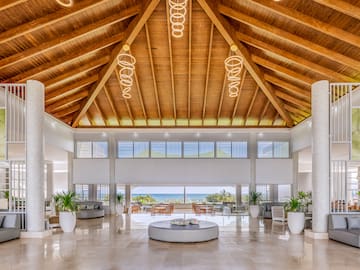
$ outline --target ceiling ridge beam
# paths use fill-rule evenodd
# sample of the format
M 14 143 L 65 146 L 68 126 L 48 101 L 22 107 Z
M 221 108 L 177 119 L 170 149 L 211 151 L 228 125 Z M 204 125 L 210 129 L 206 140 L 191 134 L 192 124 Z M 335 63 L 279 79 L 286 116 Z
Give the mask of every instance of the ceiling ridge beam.
M 319 4 L 326 6 L 335 10 L 357 19 L 360 20 L 360 7 L 353 5 L 344 1 L 338 0 L 313 0 L 313 1 L 318 3 Z
M 76 15 L 87 10 L 94 8 L 110 0 L 88 0 L 86 1 L 79 1 L 79 3 L 74 5 L 70 8 L 63 8 L 53 13 L 47 15 L 43 17 L 38 18 L 32 21 L 24 23 L 1 33 L 0 34 L 0 44 L 4 43 L 24 35 L 46 27 L 50 25 L 54 24 L 60 21 Z
M 150 36 L 148 28 L 147 23 L 145 23 L 145 28 L 147 45 L 148 49 L 149 58 L 151 70 L 154 91 L 157 108 L 157 110 L 160 121 L 161 123 L 162 117 L 160 105 L 158 90 L 156 80 L 155 70 L 153 60 L 152 50 L 151 47 Z
M 303 89 L 293 85 L 293 84 L 286 82 L 276 77 L 265 73 L 264 76 L 265 80 L 275 85 L 279 86 L 284 89 L 292 93 L 293 94 L 305 99 L 310 100 L 311 98 L 311 94 L 310 89 L 306 90 Z
M 191 91 L 192 63 L 192 1 L 188 1 L 189 9 L 188 8 L 189 20 L 189 24 L 188 22 L 189 30 L 189 40 L 188 47 L 189 52 L 188 57 L 188 78 L 187 105 L 187 109 L 188 125 L 191 118 Z
M 68 106 L 68 105 L 79 101 L 83 99 L 88 96 L 88 91 L 82 91 L 77 93 L 76 93 L 63 98 L 62 99 L 47 106 L 46 105 L 46 109 L 47 111 L 52 113 L 60 110 L 64 107 Z
M 99 67 L 105 64 L 109 61 L 109 56 L 103 56 L 105 57 L 98 58 L 93 61 L 91 61 L 77 68 L 73 69 L 68 72 L 63 73 L 59 76 L 57 76 L 52 79 L 42 82 L 45 86 L 47 91 L 50 91 L 63 81 L 68 80 L 72 78 L 83 74 Z
M 202 112 L 202 123 L 204 123 L 204 121 L 206 113 L 207 98 L 208 92 L 208 87 L 210 70 L 211 62 L 212 46 L 213 42 L 214 24 L 212 23 L 211 25 L 209 41 L 208 46 L 208 58 L 207 65 L 205 82 L 204 93 L 203 105 Z
M 254 27 L 271 35 L 279 38 L 294 45 L 302 48 L 318 55 L 320 55 L 335 62 L 357 69 L 360 69 L 360 62 L 357 60 L 323 46 L 319 45 L 301 37 L 271 25 L 235 10 L 223 5 L 219 5 L 219 12 L 224 15 L 249 26 Z
M 272 61 L 263 58 L 259 56 L 253 54 L 251 57 L 253 61 L 259 65 L 275 72 L 283 74 L 287 77 L 300 83 L 305 85 L 310 86 L 316 81 L 312 79 L 299 73 L 289 69 L 281 65 L 273 63 Z
M 87 77 L 81 80 L 75 82 L 75 83 L 64 86 L 49 92 L 46 91 L 45 96 L 45 103 L 50 104 L 55 101 L 59 99 L 61 99 L 73 94 L 75 92 L 79 89 L 93 83 L 98 80 L 98 74 L 96 74 L 89 77 Z
M 172 95 L 173 111 L 173 115 L 176 122 L 177 117 L 176 106 L 176 100 L 175 89 L 173 63 L 172 46 L 170 25 L 169 10 L 168 5 L 169 7 L 169 0 L 166 0 L 166 7 L 167 27 L 167 32 L 169 49 L 170 63 L 171 89 Z
M 320 74 L 327 77 L 332 80 L 355 82 L 356 80 L 351 77 L 338 73 L 335 71 L 308 60 L 304 58 L 291 53 L 287 51 L 283 50 L 278 47 L 269 44 L 244 34 L 240 32 L 237 32 L 238 39 L 247 44 L 253 47 L 255 47 L 261 50 L 266 51 L 274 55 L 279 56 L 288 61 L 290 61 L 307 69 L 312 69 L 316 73 Z
M 42 43 L 37 46 L 24 50 L 20 52 L 7 57 L 0 60 L 0 69 L 2 69 L 15 64 L 26 60 L 30 58 L 49 51 L 60 46 L 63 46 L 64 44 L 75 40 L 81 38 L 90 33 L 98 31 L 100 29 L 107 27 L 111 25 L 129 18 L 137 14 L 140 9 L 140 5 L 137 5 L 120 12 L 104 18 L 95 22 L 89 24 L 64 35 L 62 35 L 54 39 Z
M 274 107 L 280 114 L 286 123 L 288 127 L 293 127 L 293 121 L 287 111 L 283 107 L 282 102 L 278 99 L 273 90 L 270 84 L 264 80 L 263 75 L 261 71 L 258 67 L 251 59 L 250 53 L 246 47 L 240 42 L 236 38 L 235 31 L 232 27 L 218 11 L 212 2 L 204 0 L 197 0 L 200 5 L 215 25 L 221 34 L 230 46 L 233 44 L 236 44 L 238 48 L 238 53 L 240 53 L 243 58 L 245 67 L 269 100 L 270 100 Z
M 86 112 L 90 106 L 93 101 L 102 89 L 106 82 L 109 78 L 114 70 L 117 64 L 117 58 L 118 54 L 122 51 L 123 45 L 127 44 L 131 45 L 142 28 L 157 6 L 161 0 L 148 0 L 143 6 L 143 10 L 137 15 L 129 25 L 126 32 L 124 40 L 114 48 L 111 54 L 111 58 L 109 62 L 100 72 L 100 78 L 91 90 L 88 99 L 84 103 L 82 108 L 79 112 L 74 118 L 72 125 L 72 127 L 76 127 L 78 124 L 81 118 Z
M 78 51 L 74 51 L 56 59 L 54 59 L 41 65 L 23 72 L 8 79 L 8 81 L 13 82 L 24 82 L 35 77 L 48 71 L 59 67 L 66 64 L 71 63 L 84 57 L 90 54 L 94 53 L 110 46 L 118 42 L 123 39 L 125 33 L 121 33 L 113 36 L 107 39 L 103 40 L 98 43 L 95 43 L 85 47 Z
M 359 48 L 360 46 L 360 36 L 356 35 L 337 27 L 316 19 L 303 13 L 297 11 L 293 9 L 283 6 L 272 1 L 262 0 L 247 0 L 254 3 L 259 6 L 263 7 L 279 15 L 287 18 L 308 27 L 320 32 L 337 39 L 345 42 Z
M 246 69 L 243 69 L 242 76 L 241 75 L 241 80 L 239 88 L 239 91 L 237 96 L 236 99 L 233 109 L 233 111 L 231 119 L 231 123 L 232 123 L 231 125 L 233 125 L 233 121 L 234 121 L 235 116 L 238 106 L 241 94 L 245 80 L 247 72 Z
M 20 4 L 23 3 L 27 2 L 29 0 L 2 0 L 0 6 L 0 11 L 2 11 L 12 7 Z
M 115 106 L 114 105 L 114 101 L 111 95 L 111 94 L 106 86 L 107 85 L 104 85 L 104 89 L 103 89 L 109 104 L 111 109 L 114 114 L 116 118 L 116 120 L 119 126 L 120 126 L 121 122 L 120 124 L 120 118 L 117 111 L 116 110 Z

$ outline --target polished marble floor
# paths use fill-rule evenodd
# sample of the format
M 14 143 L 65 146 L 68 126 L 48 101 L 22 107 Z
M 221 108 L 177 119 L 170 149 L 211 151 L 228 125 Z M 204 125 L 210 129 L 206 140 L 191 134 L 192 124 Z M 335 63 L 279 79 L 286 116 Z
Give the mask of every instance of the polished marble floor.
M 63 233 L 58 229 L 54 231 L 52 236 L 44 239 L 20 239 L 0 244 L 0 270 L 13 269 L 52 269 L 122 269 L 126 270 L 165 269 L 219 270 L 242 269 L 318 269 L 322 270 L 331 269 L 360 269 L 360 249 L 351 247 L 329 240 L 318 240 L 304 239 L 303 235 L 298 236 L 289 234 L 286 225 L 265 220 L 250 219 L 246 216 L 197 216 L 196 218 L 214 221 L 219 225 L 220 231 L 219 239 L 203 243 L 189 244 L 167 243 L 149 240 L 147 234 L 147 226 L 150 222 L 178 217 L 190 218 L 195 216 L 181 214 L 173 216 L 151 216 L 147 214 L 138 214 L 129 216 L 113 216 L 100 219 L 80 220 L 74 233 Z

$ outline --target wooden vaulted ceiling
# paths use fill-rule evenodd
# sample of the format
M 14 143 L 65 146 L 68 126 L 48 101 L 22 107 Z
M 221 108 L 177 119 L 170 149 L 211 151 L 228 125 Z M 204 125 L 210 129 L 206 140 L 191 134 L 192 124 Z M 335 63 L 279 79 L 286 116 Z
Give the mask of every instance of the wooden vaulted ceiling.
M 54 0 L 0 0 L 0 82 L 24 82 L 32 78 L 43 82 L 45 86 L 46 111 L 72 127 L 292 127 L 310 116 L 311 100 L 310 95 L 311 83 L 324 79 L 333 82 L 352 82 L 360 80 L 360 0 L 243 0 L 239 1 L 223 0 L 188 0 L 184 36 L 179 39 L 172 37 L 169 22 L 168 0 L 74 0 L 72 7 L 63 7 Z M 240 95 L 235 98 L 229 98 L 223 60 L 229 56 L 232 43 L 238 46 L 238 53 L 244 59 L 244 68 L 241 74 Z M 117 56 L 122 50 L 124 44 L 129 44 L 131 53 L 136 59 L 132 99 L 122 99 Z

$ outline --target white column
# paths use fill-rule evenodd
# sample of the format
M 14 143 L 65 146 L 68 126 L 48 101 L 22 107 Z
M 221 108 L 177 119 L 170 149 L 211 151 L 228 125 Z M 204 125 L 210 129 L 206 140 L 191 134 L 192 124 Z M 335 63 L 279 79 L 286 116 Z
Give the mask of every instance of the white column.
M 314 238 L 323 238 L 327 232 L 327 222 L 329 211 L 329 190 L 330 186 L 329 179 L 330 174 L 329 171 L 330 156 L 329 125 L 329 81 L 320 81 L 312 84 L 312 181 L 313 191 L 312 195 L 313 205 L 312 230 L 315 235 Z
M 73 167 L 74 153 L 72 152 L 67 152 L 67 158 L 68 176 L 68 189 L 69 191 L 73 191 L 75 190 L 73 182 Z
M 257 149 L 257 134 L 255 133 L 250 133 L 249 142 L 249 149 L 250 167 L 250 178 L 249 193 L 252 191 L 256 191 L 256 169 Z
M 53 193 L 54 193 L 53 188 L 53 167 L 54 167 L 52 162 L 48 162 L 46 165 L 47 173 L 46 177 L 47 189 L 47 197 L 46 195 L 48 201 L 51 201 Z
M 109 194 L 109 199 L 110 214 L 116 214 L 116 192 L 115 173 L 116 151 L 116 142 L 112 135 L 111 137 L 110 135 L 108 142 L 110 147 L 109 148 L 110 168 L 110 175 Z
M 235 192 L 236 196 L 235 194 L 236 198 L 236 206 L 238 206 L 238 208 L 241 204 L 242 198 L 241 189 L 241 185 L 236 185 L 236 194 Z
M 125 205 L 126 209 L 130 209 L 129 208 L 131 204 L 131 185 L 127 184 L 125 186 Z M 129 211 L 128 213 L 130 214 Z
M 44 227 L 44 162 L 43 141 L 44 143 L 43 130 L 44 102 L 44 85 L 37 81 L 29 80 L 27 81 L 26 98 L 26 191 L 26 212 L 27 210 L 26 216 L 27 232 L 43 232 L 45 228 Z
M 298 194 L 299 188 L 298 180 L 299 162 L 299 152 L 294 152 L 293 154 L 292 152 L 293 166 L 293 179 L 292 192 L 293 196 L 296 196 Z M 307 190 L 302 190 L 305 191 Z

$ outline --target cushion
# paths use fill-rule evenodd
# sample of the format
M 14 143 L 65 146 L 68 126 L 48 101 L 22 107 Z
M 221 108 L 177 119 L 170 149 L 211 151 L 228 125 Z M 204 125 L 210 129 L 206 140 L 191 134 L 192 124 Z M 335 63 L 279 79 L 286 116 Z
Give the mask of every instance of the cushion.
M 0 229 L 2 226 L 3 221 L 5 217 L 6 216 L 0 216 Z
M 348 227 L 349 231 L 351 229 L 360 229 L 360 217 L 349 217 L 347 218 L 348 222 Z
M 347 229 L 347 224 L 345 216 L 341 215 L 331 215 L 332 226 L 333 228 L 331 229 Z

